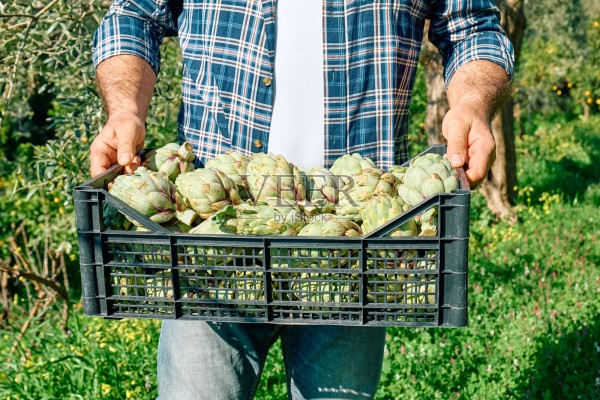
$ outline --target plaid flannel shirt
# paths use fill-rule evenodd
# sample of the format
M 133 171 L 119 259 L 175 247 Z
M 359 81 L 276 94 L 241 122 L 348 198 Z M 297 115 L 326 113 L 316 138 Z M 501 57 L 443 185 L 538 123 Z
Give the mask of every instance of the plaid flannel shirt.
M 325 111 L 324 142 L 326 167 L 343 154 L 354 152 L 370 157 L 381 167 L 387 168 L 407 159 L 407 132 L 409 108 L 422 39 L 425 19 L 431 19 L 430 38 L 442 54 L 447 84 L 456 70 L 471 60 L 489 60 L 503 67 L 512 78 L 514 49 L 499 25 L 498 10 L 492 0 L 323 0 L 324 43 L 323 60 Z M 274 97 L 271 81 L 274 77 L 276 0 L 115 0 L 96 33 L 93 54 L 95 65 L 110 57 L 125 54 L 141 57 L 158 73 L 160 62 L 160 44 L 164 36 L 179 36 L 184 62 L 182 83 L 183 99 L 179 116 L 179 141 L 187 140 L 193 145 L 200 162 L 228 150 L 246 153 L 268 151 L 268 140 Z

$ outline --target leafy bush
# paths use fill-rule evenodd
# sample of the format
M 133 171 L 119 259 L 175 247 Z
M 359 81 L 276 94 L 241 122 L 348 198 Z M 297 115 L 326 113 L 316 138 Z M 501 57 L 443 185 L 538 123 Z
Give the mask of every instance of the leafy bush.
M 570 122 L 565 121 L 541 124 L 532 135 L 526 135 L 522 138 L 519 148 L 522 163 L 518 171 L 519 188 L 522 190 L 526 188 L 534 188 L 530 194 L 531 198 L 539 198 L 544 193 L 563 195 L 567 201 L 582 201 L 588 186 L 598 182 L 597 168 L 600 163 L 600 132 L 598 128 L 600 121 L 600 115 L 592 117 L 588 120 L 583 119 Z
M 526 114 L 542 113 L 548 116 L 558 109 L 570 116 L 598 113 L 600 109 L 600 71 L 597 66 L 600 59 L 600 8 L 595 0 L 581 0 L 565 2 L 560 0 L 544 0 L 532 2 L 526 6 L 527 26 L 523 43 L 522 54 L 515 79 L 516 87 L 516 98 Z

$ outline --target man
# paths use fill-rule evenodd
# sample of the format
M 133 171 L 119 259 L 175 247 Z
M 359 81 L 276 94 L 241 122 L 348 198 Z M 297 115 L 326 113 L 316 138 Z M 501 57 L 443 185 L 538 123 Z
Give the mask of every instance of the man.
M 430 37 L 443 55 L 450 110 L 444 119 L 443 132 L 448 141 L 448 155 L 454 167 L 464 166 L 470 183 L 476 187 L 484 178 L 493 160 L 495 144 L 489 127 L 492 114 L 509 89 L 512 72 L 512 46 L 499 27 L 497 10 L 491 0 L 216 0 L 182 1 L 116 0 L 96 33 L 94 53 L 98 79 L 108 113 L 108 121 L 91 147 L 91 169 L 93 177 L 118 162 L 130 173 L 141 163 L 135 153 L 143 147 L 145 134 L 144 123 L 159 67 L 159 45 L 164 35 L 178 35 L 184 59 L 183 80 L 183 101 L 179 118 L 179 140 L 192 143 L 200 162 L 229 149 L 246 153 L 268 151 L 281 154 L 297 164 L 309 167 L 316 162 L 328 166 L 343 153 L 358 152 L 385 168 L 406 160 L 408 111 L 423 32 L 424 19 L 431 18 Z M 161 334 L 158 361 L 159 399 L 249 399 L 254 395 L 269 347 L 281 336 L 290 397 L 294 399 L 313 398 L 372 399 L 379 381 L 385 336 L 384 328 L 320 326 L 281 326 L 173 321 L 164 321 Z

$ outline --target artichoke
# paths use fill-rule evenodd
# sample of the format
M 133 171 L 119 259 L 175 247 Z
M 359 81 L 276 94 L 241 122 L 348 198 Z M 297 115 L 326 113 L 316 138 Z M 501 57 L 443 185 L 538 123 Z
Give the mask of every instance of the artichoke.
M 114 181 L 110 191 L 112 195 L 120 199 L 139 212 L 147 217 L 151 220 L 158 223 L 166 223 L 176 218 L 189 226 L 193 221 L 195 214 L 187 209 L 181 196 L 174 185 L 168 179 L 162 172 L 152 172 L 144 167 L 139 167 L 134 174 L 118 176 Z M 140 224 L 132 219 L 131 221 L 136 225 Z
M 239 195 L 242 200 L 248 200 L 250 197 L 246 175 L 249 158 L 237 152 L 226 152 L 228 153 L 218 155 L 215 157 L 207 161 L 205 167 L 208 168 L 212 168 L 221 171 L 235 183 Z
M 336 218 L 336 216 L 332 214 L 319 214 L 313 217 L 312 217 L 308 224 L 303 227 L 298 233 L 298 236 L 341 236 L 356 237 L 361 236 L 361 230 L 359 226 L 352 221 L 340 218 Z
M 423 283 L 407 283 L 405 291 L 406 297 L 406 304 L 426 304 L 435 305 L 436 303 L 435 299 L 436 285 L 434 281 L 429 281 L 427 284 Z M 431 309 L 420 309 L 416 311 L 423 312 L 431 312 L 435 310 Z
M 388 194 L 376 196 L 364 203 L 360 208 L 361 219 L 363 220 L 362 228 L 365 234 L 370 232 L 381 226 L 400 215 L 407 209 L 401 199 L 392 196 Z M 418 234 L 416 222 L 412 219 L 403 224 L 392 233 L 391 236 L 415 236 Z
M 131 229 L 132 225 L 131 221 L 125 217 L 126 216 L 109 203 L 105 202 L 103 204 L 103 220 L 104 228 L 110 230 L 127 230 Z
M 415 218 L 415 222 L 418 224 L 420 232 L 419 231 L 419 236 L 436 236 L 438 232 L 437 226 L 438 224 L 438 207 L 434 206 L 425 211 Z
M 372 255 L 367 262 L 367 269 L 372 272 L 367 275 L 368 280 L 367 287 L 367 297 L 369 301 L 380 303 L 401 303 L 405 302 L 405 296 L 411 295 L 414 297 L 407 297 L 408 300 L 414 298 L 415 293 L 409 293 L 417 289 L 410 289 L 417 284 L 418 280 L 435 278 L 435 275 L 413 273 L 417 269 L 435 269 L 435 252 L 426 255 L 414 249 L 387 249 L 385 250 L 374 250 Z
M 339 200 L 338 178 L 327 169 L 322 167 L 316 166 L 304 173 L 305 175 L 308 189 L 306 202 L 300 204 L 304 211 L 308 213 L 326 213 L 333 212 Z
M 347 275 L 339 274 L 327 274 L 305 272 L 291 281 L 290 287 L 292 298 L 307 303 L 346 303 L 358 301 L 358 276 L 351 277 Z M 327 307 L 332 311 L 339 311 L 338 307 Z M 301 309 L 309 310 L 313 307 L 306 305 Z
M 164 298 L 168 298 L 172 299 L 174 294 L 173 289 L 173 283 L 171 277 L 171 269 L 162 271 L 156 272 L 154 276 L 146 279 L 146 297 Z
M 376 169 L 377 167 L 371 159 L 363 157 L 358 153 L 351 154 L 346 154 L 336 160 L 331 167 L 330 170 L 333 174 L 340 177 L 340 186 L 344 186 L 350 181 L 349 176 L 356 174 L 365 169 Z
M 379 303 L 395 303 L 402 302 L 406 287 L 406 274 L 391 273 L 387 274 L 382 273 L 375 275 L 369 275 L 367 287 L 367 299 L 372 302 Z
M 306 198 L 306 189 L 302 175 L 299 168 L 290 163 L 288 163 L 284 157 L 279 155 L 275 156 L 262 153 L 254 153 L 247 165 L 247 180 L 250 193 L 256 201 L 272 198 L 280 198 L 284 200 L 299 201 L 304 201 Z
M 232 298 L 238 300 L 245 300 L 258 301 L 265 300 L 263 278 L 263 272 L 251 270 L 247 271 L 240 270 L 235 272 Z
M 196 234 L 214 234 L 212 235 L 226 234 L 235 235 L 237 232 L 237 227 L 236 212 L 234 206 L 226 206 L 198 225 L 190 230 L 189 233 Z
M 221 171 L 211 168 L 204 168 L 179 175 L 175 181 L 175 185 L 185 200 L 186 204 L 195 211 L 203 219 L 208 219 L 212 215 L 225 206 L 232 204 L 236 205 L 241 203 L 236 185 Z
M 225 274 L 223 270 L 218 273 L 213 271 L 213 276 L 187 276 L 182 280 L 180 274 L 180 290 L 183 294 L 182 298 L 196 298 L 209 299 L 230 300 L 233 296 L 233 289 L 229 286 L 230 282 L 231 272 Z
M 185 259 L 187 264 L 191 264 L 203 268 L 207 266 L 217 266 L 228 265 L 232 263 L 240 256 L 244 256 L 245 248 L 237 247 L 214 245 L 187 246 Z M 234 206 L 227 206 L 220 210 L 209 218 L 190 230 L 190 234 L 225 235 L 237 235 L 237 214 Z
M 236 208 L 237 214 L 237 233 L 241 235 L 280 235 L 295 236 L 306 223 L 306 217 L 299 208 L 295 202 L 288 200 L 274 198 L 276 199 L 268 199 L 256 205 L 242 204 Z
M 402 184 L 398 186 L 398 193 L 404 202 L 411 206 L 418 204 L 427 198 L 435 194 L 442 193 L 446 193 L 458 189 L 459 178 L 457 173 L 453 170 L 449 161 L 438 154 L 430 153 L 415 158 L 407 169 L 404 176 Z
M 308 246 L 299 249 L 272 251 L 273 281 L 281 281 L 283 288 L 299 275 L 299 271 L 286 271 L 285 268 L 320 268 L 327 269 L 333 272 L 348 265 L 350 259 L 358 259 L 357 250 L 353 250 L 350 257 L 349 250 L 342 246 L 330 248 L 321 248 L 317 245 L 314 249 Z M 361 235 L 360 227 L 352 221 L 337 218 L 332 214 L 320 214 L 312 217 L 310 222 L 299 231 L 297 236 L 320 236 L 355 237 Z M 352 274 L 354 278 L 358 279 L 358 275 Z M 351 267 L 356 268 L 357 264 Z
M 151 150 L 148 152 L 142 165 L 150 170 L 165 173 L 171 181 L 174 181 L 179 174 L 189 172 L 194 170 L 193 161 L 195 157 L 193 153 L 193 147 L 187 142 L 180 146 L 176 143 L 170 143 L 160 148 Z
M 399 165 L 394 165 L 387 171 L 393 174 L 397 179 L 398 182 L 401 183 L 403 182 L 404 176 L 406 172 L 407 168 Z
M 119 294 L 123 296 L 146 296 L 146 288 L 145 286 L 146 282 L 143 269 L 138 267 L 132 269 L 128 269 L 124 274 L 113 274 L 113 283 L 118 290 Z
M 384 171 L 380 169 L 375 168 L 373 169 L 365 169 L 351 176 L 348 184 L 340 194 L 339 204 L 336 209 L 336 213 L 349 219 L 360 221 L 360 212 L 359 208 L 361 205 L 375 196 L 394 193 L 395 187 L 397 183 L 397 179 L 392 173 Z

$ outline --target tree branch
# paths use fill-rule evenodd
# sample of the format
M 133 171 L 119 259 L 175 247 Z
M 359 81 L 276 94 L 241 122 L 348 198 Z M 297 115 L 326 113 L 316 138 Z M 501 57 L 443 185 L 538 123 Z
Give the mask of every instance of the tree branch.
M 38 275 L 20 270 L 9 267 L 4 265 L 0 265 L 0 271 L 6 272 L 16 277 L 22 277 L 37 282 L 41 284 L 49 287 L 55 291 L 68 304 L 71 303 L 66 292 L 54 282 Z

